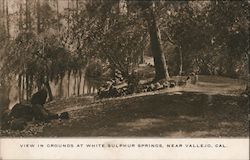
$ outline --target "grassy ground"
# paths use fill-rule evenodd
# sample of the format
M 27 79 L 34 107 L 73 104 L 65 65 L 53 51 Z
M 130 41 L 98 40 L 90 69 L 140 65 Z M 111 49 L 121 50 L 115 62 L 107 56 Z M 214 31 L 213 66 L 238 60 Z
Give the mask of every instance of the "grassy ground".
M 68 121 L 60 122 L 58 125 L 46 126 L 40 136 L 148 136 L 179 137 L 202 137 L 247 136 L 248 132 L 247 111 L 247 99 L 243 97 L 224 95 L 209 95 L 191 92 L 181 92 L 177 94 L 164 94 L 150 95 L 143 97 L 138 97 L 127 99 L 113 100 L 100 102 L 94 106 L 84 107 L 70 111 L 72 118 Z
M 198 85 L 188 85 L 184 87 L 177 87 L 173 89 L 169 89 L 132 95 L 124 97 L 110 99 L 96 100 L 93 96 L 77 97 L 54 101 L 45 106 L 50 110 L 59 113 L 64 111 L 68 111 L 70 115 L 70 120 L 55 120 L 45 124 L 30 124 L 26 130 L 18 132 L 7 131 L 2 133 L 3 136 L 22 136 L 61 137 L 104 136 L 135 137 L 139 136 L 146 137 L 172 137 L 174 138 L 181 137 L 185 138 L 190 137 L 247 137 L 249 132 L 248 109 L 248 97 L 240 94 L 245 87 L 243 83 L 237 80 L 218 77 L 212 77 L 200 76 Z

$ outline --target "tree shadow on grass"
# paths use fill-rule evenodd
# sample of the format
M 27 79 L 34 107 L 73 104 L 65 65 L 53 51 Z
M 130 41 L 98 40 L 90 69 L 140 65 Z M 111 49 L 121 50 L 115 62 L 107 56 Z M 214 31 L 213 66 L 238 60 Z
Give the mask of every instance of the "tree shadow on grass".
M 111 101 L 93 108 L 88 108 L 77 111 L 73 113 L 83 118 L 76 117 L 70 122 L 65 122 L 66 126 L 59 126 L 51 128 L 45 128 L 44 132 L 41 136 L 49 136 L 53 135 L 58 136 L 105 136 L 134 137 L 174 137 L 172 138 L 181 137 L 185 138 L 190 137 L 244 137 L 248 136 L 248 120 L 247 116 L 248 110 L 246 98 L 237 96 L 212 95 L 190 92 L 182 92 L 182 94 L 164 94 L 148 96 L 129 100 L 121 100 L 115 103 Z

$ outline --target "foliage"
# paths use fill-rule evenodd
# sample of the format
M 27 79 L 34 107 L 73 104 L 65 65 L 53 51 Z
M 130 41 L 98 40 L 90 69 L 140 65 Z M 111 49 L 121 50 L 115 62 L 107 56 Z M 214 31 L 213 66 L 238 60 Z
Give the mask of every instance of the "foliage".
M 131 66 L 138 62 L 138 58 L 144 47 L 145 39 L 145 30 L 140 27 L 141 23 L 139 19 L 135 16 L 131 15 L 120 15 L 114 12 L 110 6 L 117 4 L 115 1 L 109 1 L 107 2 L 99 3 L 91 4 L 93 5 L 88 4 L 85 10 L 80 10 L 79 15 L 75 15 L 76 18 L 73 17 L 72 24 L 72 39 L 71 39 L 79 52 L 79 53 L 84 55 L 90 58 L 97 58 L 101 59 L 105 64 L 107 61 L 111 68 L 120 70 L 123 75 L 127 76 L 130 71 L 131 73 Z M 95 15 L 94 16 L 93 12 L 98 14 Z M 74 19 L 78 19 L 74 21 Z
M 21 76 L 30 78 L 30 86 L 35 80 L 38 86 L 45 81 L 61 81 L 67 72 L 81 75 L 83 69 L 94 61 L 101 60 L 101 63 L 113 70 L 119 70 L 125 79 L 138 66 L 138 62 L 143 53 L 151 42 L 150 25 L 150 17 L 146 17 L 151 12 L 158 25 L 155 28 L 160 36 L 159 42 L 165 55 L 172 75 L 177 75 L 180 71 L 181 65 L 185 72 L 197 71 L 201 74 L 217 74 L 236 77 L 246 74 L 246 69 L 247 63 L 246 56 L 249 49 L 249 26 L 248 11 L 249 1 L 166 1 L 127 1 L 126 12 L 122 12 L 120 5 L 121 0 L 96 1 L 88 0 L 80 5 L 80 1 L 67 1 L 73 4 L 63 12 L 60 13 L 49 1 L 41 0 L 41 5 L 31 2 L 29 7 L 22 2 L 16 4 L 22 4 L 27 8 L 18 11 L 9 17 L 3 17 L 11 20 L 12 28 L 19 28 L 16 35 L 8 38 L 6 34 L 9 29 L 4 22 L 0 24 L 1 68 L 1 79 L 5 79 Z M 14 23 L 17 19 L 18 25 Z M 28 25 L 32 25 L 29 29 Z
M 246 63 L 246 59 L 244 59 L 246 54 L 249 42 L 248 32 L 247 7 L 247 2 L 242 3 L 234 1 L 235 2 L 225 1 L 214 1 L 212 2 L 191 2 L 182 4 L 177 7 L 165 8 L 162 12 L 168 13 L 162 18 L 161 16 L 161 24 L 160 28 L 162 32 L 163 41 L 169 45 L 169 42 L 176 47 L 174 56 L 169 61 L 173 62 L 175 61 L 179 62 L 180 57 L 178 52 L 182 52 L 184 61 L 183 64 L 186 72 L 190 72 L 194 70 L 199 70 L 200 74 L 218 74 L 230 76 L 236 76 L 236 71 L 240 69 L 247 70 L 243 67 L 238 65 L 240 61 Z M 177 67 L 171 68 L 173 71 Z

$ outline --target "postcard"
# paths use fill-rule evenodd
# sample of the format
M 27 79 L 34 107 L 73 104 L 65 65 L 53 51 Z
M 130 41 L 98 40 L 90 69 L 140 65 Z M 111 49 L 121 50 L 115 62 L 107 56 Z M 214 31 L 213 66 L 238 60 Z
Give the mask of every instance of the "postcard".
M 221 1 L 217 0 L 197 1 L 140 0 L 0 0 L 0 130 L 0 159 L 6 160 L 43 159 L 126 160 L 240 160 L 249 160 L 249 123 L 250 119 L 249 106 L 250 83 L 249 74 L 249 1 Z

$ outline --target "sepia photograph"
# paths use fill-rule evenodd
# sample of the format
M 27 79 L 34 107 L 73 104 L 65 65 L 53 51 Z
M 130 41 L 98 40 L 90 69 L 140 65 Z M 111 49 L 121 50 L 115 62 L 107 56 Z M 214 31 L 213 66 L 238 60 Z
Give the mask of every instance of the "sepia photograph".
M 250 82 L 249 75 L 249 0 L 233 1 L 208 0 L 204 1 L 140 0 L 0 0 L 0 138 L 62 138 L 79 137 L 159 138 L 249 138 L 249 122 L 250 118 L 249 109 Z

